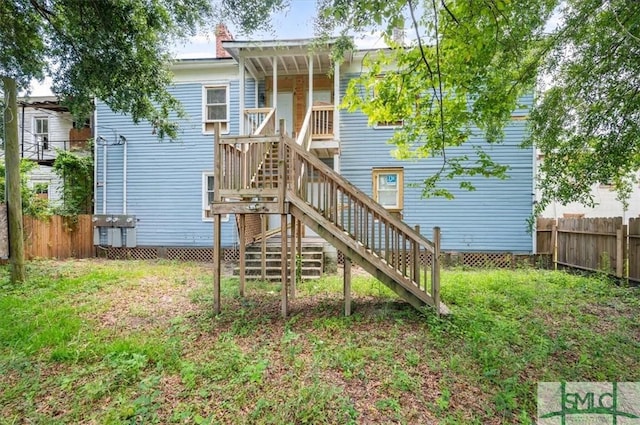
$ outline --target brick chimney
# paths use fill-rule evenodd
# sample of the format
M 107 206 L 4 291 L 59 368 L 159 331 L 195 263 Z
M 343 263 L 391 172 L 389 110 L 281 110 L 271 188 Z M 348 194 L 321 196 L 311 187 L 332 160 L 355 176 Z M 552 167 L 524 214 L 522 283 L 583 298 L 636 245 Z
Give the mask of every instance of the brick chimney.
M 221 24 L 216 25 L 215 35 L 216 39 L 216 58 L 226 58 L 230 57 L 229 53 L 222 47 L 222 42 L 225 41 L 233 40 L 233 37 L 224 23 L 219 23 Z

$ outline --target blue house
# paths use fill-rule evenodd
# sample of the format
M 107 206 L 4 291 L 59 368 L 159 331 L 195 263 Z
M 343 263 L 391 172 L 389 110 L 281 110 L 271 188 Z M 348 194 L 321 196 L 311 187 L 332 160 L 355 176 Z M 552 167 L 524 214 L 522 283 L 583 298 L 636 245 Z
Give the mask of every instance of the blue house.
M 449 184 L 455 200 L 421 199 L 421 189 L 411 185 L 421 181 L 439 166 L 438 161 L 401 162 L 390 157 L 391 146 L 386 143 L 395 128 L 387 126 L 370 126 L 362 113 L 351 113 L 338 108 L 349 79 L 361 70 L 361 61 L 365 52 L 355 51 L 340 64 L 332 64 L 328 50 L 310 50 L 310 40 L 288 40 L 284 41 L 226 41 L 222 43 L 229 56 L 212 59 L 180 60 L 174 65 L 175 83 L 170 90 L 182 103 L 187 117 L 180 120 L 180 136 L 176 142 L 158 141 L 149 125 L 132 123 L 127 116 L 113 113 L 104 103 L 98 102 L 95 120 L 96 142 L 96 167 L 95 214 L 135 216 L 135 247 L 210 247 L 213 243 L 210 202 L 213 198 L 213 136 L 215 123 L 221 123 L 223 136 L 249 134 L 250 119 L 255 119 L 257 109 L 276 107 L 277 119 L 285 119 L 287 133 L 295 137 L 299 134 L 309 107 L 313 110 L 313 123 L 325 128 L 313 128 L 310 151 L 355 185 L 394 212 L 399 212 L 407 223 L 427 230 L 439 225 L 442 230 L 442 248 L 448 251 L 532 253 L 533 237 L 527 231 L 526 221 L 532 212 L 534 180 L 534 150 L 519 147 L 525 133 L 524 111 L 514 111 L 514 120 L 507 128 L 504 143 L 488 148 L 495 159 L 510 166 L 509 178 L 505 180 L 478 178 L 474 183 L 478 190 L 471 192 L 457 189 L 457 181 Z M 239 243 L 234 215 L 224 216 L 222 227 L 222 245 L 232 247 Z

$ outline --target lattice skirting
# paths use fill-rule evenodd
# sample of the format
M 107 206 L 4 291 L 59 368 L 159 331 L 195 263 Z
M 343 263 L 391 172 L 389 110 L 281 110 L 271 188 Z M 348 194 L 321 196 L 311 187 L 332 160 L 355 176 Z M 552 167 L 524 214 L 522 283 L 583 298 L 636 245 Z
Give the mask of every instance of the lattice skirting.
M 181 261 L 204 262 L 212 262 L 213 258 L 213 248 L 175 247 L 152 247 L 120 248 L 109 247 L 98 249 L 98 256 L 109 259 L 120 260 L 145 260 L 164 259 Z M 222 262 L 234 263 L 239 261 L 239 250 L 234 248 L 224 248 L 222 251 Z
M 454 267 L 458 266 L 462 267 L 479 268 L 514 268 L 524 266 L 534 266 L 540 268 L 551 268 L 550 256 L 541 254 L 533 255 L 506 253 L 486 253 L 478 252 L 474 253 L 442 252 L 441 259 L 441 265 L 445 267 Z M 422 252 L 420 255 L 420 260 L 421 266 L 429 266 L 431 263 L 431 254 Z M 338 264 L 344 264 L 344 256 L 342 252 L 338 252 Z M 411 264 L 411 256 L 407 253 L 406 264 Z
M 549 255 L 542 254 L 534 255 L 521 255 L 509 253 L 471 253 L 443 252 L 441 258 L 441 265 L 445 267 L 496 268 L 515 268 L 525 265 L 540 268 L 551 268 L 552 263 Z M 181 261 L 203 262 L 208 263 L 212 262 L 213 254 L 213 248 L 175 247 L 153 247 L 119 248 L 98 248 L 98 257 L 121 260 L 144 260 L 165 259 Z M 239 263 L 239 250 L 234 248 L 223 248 L 222 261 L 229 263 Z M 422 252 L 420 256 L 421 266 L 429 266 L 431 262 L 431 254 Z M 344 264 L 344 255 L 338 251 L 338 264 Z M 407 254 L 406 265 L 411 264 L 411 256 Z

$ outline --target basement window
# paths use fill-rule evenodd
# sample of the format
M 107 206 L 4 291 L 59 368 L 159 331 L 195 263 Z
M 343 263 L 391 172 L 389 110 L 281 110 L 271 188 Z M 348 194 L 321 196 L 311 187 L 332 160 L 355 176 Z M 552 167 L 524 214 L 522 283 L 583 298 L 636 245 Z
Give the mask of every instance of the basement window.
M 372 173 L 373 179 L 373 199 L 390 211 L 397 212 L 403 210 L 403 168 L 374 168 Z
M 214 172 L 203 172 L 202 182 L 203 194 L 202 198 L 203 206 L 202 204 L 203 214 L 203 221 L 213 221 L 213 215 L 212 211 L 211 206 L 214 200 Z M 221 221 L 229 221 L 229 214 L 221 215 Z

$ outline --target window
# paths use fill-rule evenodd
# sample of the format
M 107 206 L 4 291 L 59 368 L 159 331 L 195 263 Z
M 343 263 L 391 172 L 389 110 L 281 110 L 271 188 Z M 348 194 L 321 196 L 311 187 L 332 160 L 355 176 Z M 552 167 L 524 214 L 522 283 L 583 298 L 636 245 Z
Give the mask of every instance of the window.
M 38 183 L 34 183 L 33 189 L 35 193 L 37 198 L 44 199 L 49 199 L 49 183 L 47 182 L 36 182 Z
M 229 129 L 228 120 L 229 122 L 229 111 L 228 86 L 206 86 L 203 90 L 203 133 L 211 133 L 215 132 L 216 123 L 221 123 L 221 132 L 228 133 Z
M 381 168 L 373 170 L 373 198 L 384 207 L 392 211 L 399 211 L 403 209 L 403 168 Z
M 49 140 L 48 117 L 35 117 L 34 120 L 34 134 L 37 144 L 44 150 L 49 149 Z
M 214 200 L 214 174 L 211 172 L 204 172 L 203 175 L 203 221 L 213 221 L 213 216 L 211 206 Z M 230 215 L 226 214 L 221 216 L 221 221 L 228 221 Z

